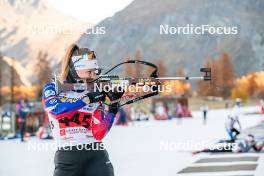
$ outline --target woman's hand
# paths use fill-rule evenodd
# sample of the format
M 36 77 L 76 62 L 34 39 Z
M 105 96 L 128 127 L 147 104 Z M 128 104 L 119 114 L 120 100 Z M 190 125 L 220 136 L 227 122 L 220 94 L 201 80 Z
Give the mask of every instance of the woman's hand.
M 103 101 L 105 101 L 106 95 L 102 92 L 89 92 L 91 93 L 87 93 L 85 97 L 81 99 L 87 104 L 94 103 L 95 103 Z
M 124 92 L 125 91 L 120 91 L 114 90 L 116 91 L 111 91 L 104 93 L 109 97 L 110 101 L 114 101 L 119 99 L 123 96 Z
M 104 93 L 109 97 L 110 101 L 114 101 L 119 99 L 123 96 L 124 92 L 125 91 L 121 91 L 113 90 L 115 91 L 111 91 Z M 111 103 L 113 104 L 109 105 L 109 112 L 116 114 L 118 112 L 119 104 L 118 102 L 114 102 L 116 103 Z

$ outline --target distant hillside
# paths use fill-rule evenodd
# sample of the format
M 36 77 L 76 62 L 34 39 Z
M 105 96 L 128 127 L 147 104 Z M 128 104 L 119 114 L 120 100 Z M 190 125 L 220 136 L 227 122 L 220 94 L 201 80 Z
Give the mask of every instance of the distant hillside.
M 23 73 L 25 71 L 23 67 L 16 61 L 11 58 L 7 57 L 2 57 L 2 59 L 0 62 L 1 78 L 1 86 L 5 87 L 6 86 L 10 86 L 11 84 L 11 78 L 13 73 L 14 84 L 16 85 L 20 85 L 31 86 L 31 84 L 28 80 L 25 75 L 19 75 L 19 73 Z M 10 69 L 12 68 L 12 64 L 14 69 L 15 70 Z
M 48 52 L 51 65 L 56 66 L 60 61 L 64 54 L 66 47 L 79 38 L 82 33 L 82 29 L 88 28 L 93 24 L 85 24 L 71 17 L 64 15 L 49 5 L 46 0 L 23 0 L 19 1 L 11 0 L 0 1 L 0 52 L 9 57 L 15 57 L 16 59 L 25 69 L 23 73 L 19 73 L 19 75 L 24 74 L 29 81 L 33 82 L 32 78 L 34 78 L 33 68 L 39 51 Z
M 104 67 L 115 64 L 128 55 L 134 54 L 137 49 L 141 50 L 144 59 L 152 61 L 158 58 L 163 60 L 167 67 L 170 75 L 174 75 L 177 68 L 181 67 L 185 68 L 185 72 L 192 74 L 198 73 L 199 67 L 203 65 L 208 58 L 215 58 L 224 52 L 229 53 L 232 58 L 235 65 L 237 76 L 243 75 L 253 71 L 258 71 L 263 70 L 264 64 L 264 21 L 264 1 L 260 0 L 245 1 L 237 0 L 224 0 L 220 1 L 214 0 L 161 0 L 135 0 L 127 7 L 113 16 L 102 21 L 98 26 L 105 26 L 106 30 L 106 35 L 88 35 L 84 34 L 78 41 L 82 46 L 86 46 L 95 49 Z M 175 26 L 185 26 L 188 24 L 193 24 L 197 26 L 208 24 L 214 26 L 234 26 L 238 27 L 238 35 L 212 35 L 208 33 L 201 35 L 160 35 L 160 24 Z

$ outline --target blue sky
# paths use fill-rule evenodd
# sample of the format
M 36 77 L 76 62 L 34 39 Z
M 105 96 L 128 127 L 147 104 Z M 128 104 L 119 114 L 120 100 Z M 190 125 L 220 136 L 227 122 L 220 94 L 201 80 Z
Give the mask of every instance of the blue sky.
M 70 15 L 84 22 L 97 23 L 107 17 L 111 16 L 118 11 L 122 10 L 125 7 L 133 1 L 134 0 L 48 0 L 50 4 L 64 13 L 68 15 Z

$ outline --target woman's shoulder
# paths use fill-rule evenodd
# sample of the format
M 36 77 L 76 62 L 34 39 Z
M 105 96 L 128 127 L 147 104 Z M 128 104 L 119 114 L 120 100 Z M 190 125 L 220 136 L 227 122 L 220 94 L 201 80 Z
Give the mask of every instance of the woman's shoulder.
M 43 90 L 44 95 L 54 95 L 58 93 L 56 93 L 57 91 L 56 85 L 55 82 L 49 82 L 44 85 L 42 90 Z M 57 86 L 60 87 L 58 84 Z M 65 84 L 65 81 L 64 82 Z
M 56 95 L 55 83 L 53 82 L 49 82 L 44 85 L 42 91 L 43 89 L 43 93 L 44 97 L 48 97 Z
M 55 83 L 53 82 L 50 82 L 46 83 L 43 87 L 43 89 L 54 88 L 55 88 Z

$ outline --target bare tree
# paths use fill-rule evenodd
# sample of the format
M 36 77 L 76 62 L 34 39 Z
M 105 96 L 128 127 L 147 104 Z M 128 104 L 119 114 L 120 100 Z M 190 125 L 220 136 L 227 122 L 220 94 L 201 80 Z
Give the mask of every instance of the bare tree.
M 179 67 L 176 71 L 176 75 L 182 77 L 180 76 L 185 76 L 185 73 L 183 68 L 181 67 Z
M 42 88 L 47 82 L 51 80 L 52 76 L 52 70 L 50 64 L 48 60 L 48 54 L 41 51 L 38 54 L 37 58 L 37 62 L 35 66 L 35 71 L 37 79 L 37 82 L 36 82 L 38 89 L 38 98 L 42 97 L 41 96 L 41 92 Z
M 154 62 L 155 65 L 157 65 L 158 69 L 159 78 L 160 77 L 166 76 L 167 72 L 167 70 L 166 66 L 165 66 L 163 61 L 161 60 L 163 59 L 156 59 Z
M 124 64 L 124 67 L 123 74 L 125 77 L 129 76 L 133 76 L 132 77 L 136 76 L 136 71 L 134 66 L 130 64 Z M 130 56 L 127 56 L 125 60 L 128 61 L 126 60 L 130 60 Z
M 138 77 L 143 76 L 140 74 L 142 71 L 142 65 L 140 64 L 136 64 L 135 71 L 135 76 Z M 137 50 L 135 53 L 135 59 L 138 60 L 142 60 L 142 55 L 140 50 Z
M 220 64 L 219 63 L 220 68 L 219 72 L 220 70 L 219 76 L 220 78 L 219 83 L 221 87 L 221 93 L 222 97 L 226 98 L 230 97 L 232 88 L 234 87 L 235 75 L 234 71 L 234 67 L 232 63 L 232 61 L 230 57 L 227 53 L 224 53 L 220 58 L 219 60 Z

